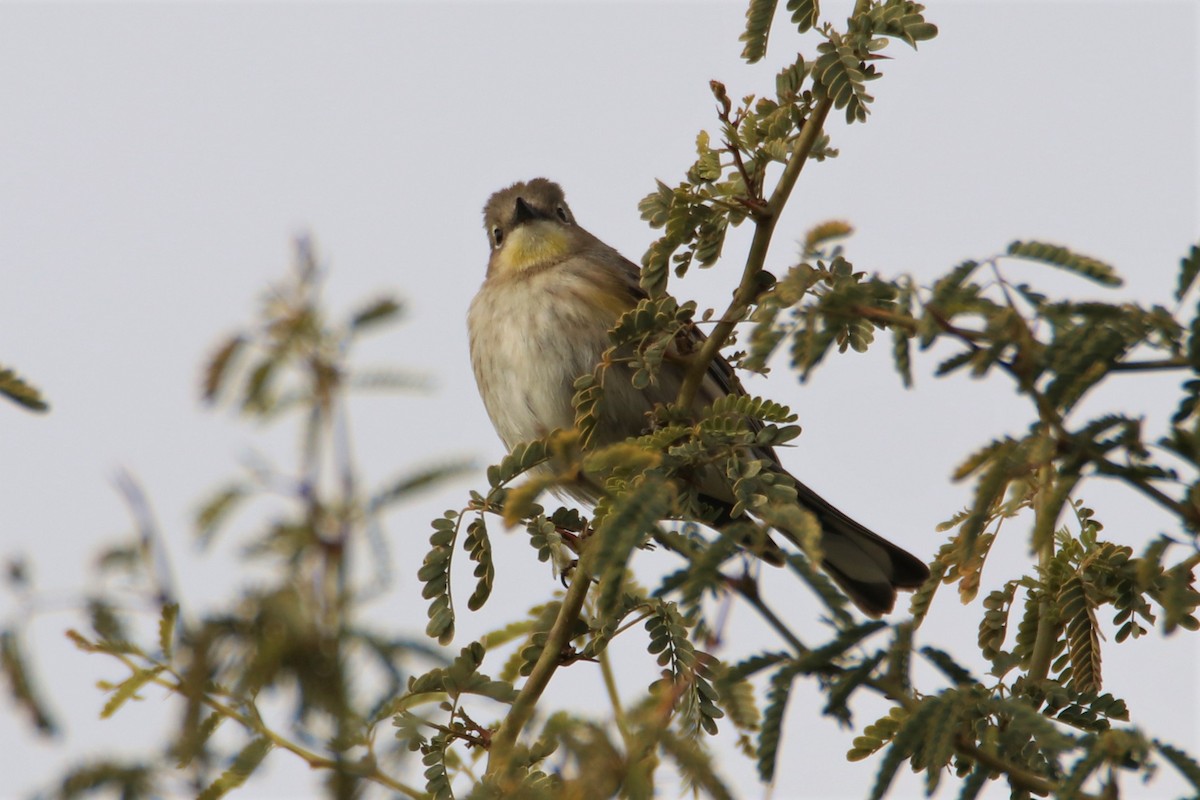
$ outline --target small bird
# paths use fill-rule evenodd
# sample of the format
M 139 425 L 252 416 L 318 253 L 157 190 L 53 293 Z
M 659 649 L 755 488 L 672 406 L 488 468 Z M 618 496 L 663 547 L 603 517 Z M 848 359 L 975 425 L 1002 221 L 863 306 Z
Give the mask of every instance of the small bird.
M 480 393 L 496 431 L 507 448 L 545 436 L 555 429 L 571 430 L 576 419 L 572 403 L 575 379 L 593 372 L 610 343 L 609 332 L 620 316 L 646 296 L 639 283 L 639 268 L 577 224 L 559 185 L 543 177 L 515 184 L 493 194 L 483 210 L 491 251 L 485 280 L 472 302 L 468 315 L 471 360 Z M 800 505 L 815 515 L 821 526 L 822 566 L 865 614 L 875 618 L 893 610 L 897 589 L 913 590 L 929 577 L 928 567 L 919 559 L 849 518 L 788 473 L 770 447 L 756 447 L 753 453 L 795 483 Z M 597 423 L 588 446 L 602 446 L 646 433 L 648 415 L 656 405 L 674 401 L 684 378 L 686 363 L 666 359 L 653 382 L 639 390 L 630 380 L 631 370 L 618 370 L 606 377 Z M 726 394 L 745 394 L 727 360 L 716 357 L 692 403 L 697 412 Z M 714 467 L 694 476 L 701 502 L 719 511 L 716 526 L 730 520 L 734 497 L 729 481 Z M 581 482 L 563 489 L 566 494 L 589 505 L 597 501 L 599 489 Z M 769 549 L 755 553 L 771 563 L 782 563 L 782 552 L 771 542 Z M 703 340 L 703 334 L 692 330 L 693 344 Z M 779 532 L 795 542 L 795 536 L 787 531 Z

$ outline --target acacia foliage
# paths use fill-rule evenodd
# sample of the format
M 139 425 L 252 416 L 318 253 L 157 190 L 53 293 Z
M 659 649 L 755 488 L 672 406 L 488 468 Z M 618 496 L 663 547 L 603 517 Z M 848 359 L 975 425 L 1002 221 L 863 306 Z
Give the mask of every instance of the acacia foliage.
M 1200 269 L 1195 246 L 1180 259 L 1175 308 L 1053 297 L 1006 277 L 1015 261 L 1061 269 L 1110 291 L 1121 287 L 1118 271 L 1101 260 L 1053 243 L 1017 240 L 998 252 L 958 265 L 930 285 L 856 270 L 841 242 L 852 230 L 843 222 L 824 223 L 809 231 L 797 262 L 768 272 L 765 246 L 802 166 L 838 155 L 823 127 L 827 113 L 841 108 L 850 123 L 867 120 L 878 51 L 892 38 L 914 46 L 937 33 L 916 2 L 862 2 L 844 30 L 823 21 L 816 3 L 788 2 L 793 24 L 820 37 L 815 59 L 800 57 L 779 73 L 773 95 L 734 100 L 714 81 L 719 133 L 697 136 L 695 163 L 675 186 L 660 181 L 639 205 L 644 219 L 661 233 L 643 257 L 642 283 L 649 297 L 618 321 L 602 364 L 576 384 L 576 429 L 520 446 L 466 510 L 477 522 L 495 514 L 539 534 L 536 546 L 567 545 L 580 559 L 573 580 L 597 582 L 581 611 L 562 602 L 531 616 L 524 665 L 535 676 L 548 647 L 560 650 L 555 667 L 604 651 L 612 639 L 671 609 L 675 624 L 656 622 L 645 646 L 668 670 L 650 682 L 639 707 L 660 709 L 650 719 L 615 707 L 616 727 L 589 728 L 587 743 L 606 752 L 605 774 L 631 796 L 644 796 L 657 764 L 671 763 L 704 794 L 732 795 L 705 754 L 702 736 L 723 724 L 734 725 L 765 782 L 776 774 L 788 698 L 796 680 L 815 680 L 827 697 L 826 713 L 850 724 L 853 698 L 862 691 L 887 698 L 892 710 L 864 728 L 847 757 L 877 763 L 871 798 L 883 798 L 902 765 L 924 774 L 929 793 L 946 780 L 960 781 L 962 797 L 975 797 L 992 781 L 1006 781 L 1014 795 L 1115 796 L 1166 762 L 1200 790 L 1194 760 L 1131 723 L 1128 704 L 1104 690 L 1104 651 L 1160 627 L 1164 634 L 1197 629 L 1195 578 L 1200 501 L 1200 325 L 1184 304 Z M 651 381 L 671 346 L 713 319 L 712 346 L 688 351 L 698 372 L 719 349 L 741 341 L 731 360 L 741 369 L 763 371 L 782 356 L 802 380 L 809 380 L 832 353 L 865 352 L 885 333 L 894 365 L 905 386 L 913 386 L 919 353 L 937 352 L 934 375 L 1002 376 L 1029 402 L 1030 423 L 1022 435 L 997 436 L 966 457 L 954 477 L 974 484 L 972 503 L 946 521 L 930 580 L 912 599 L 910 620 L 862 623 L 819 569 L 819 536 L 811 517 L 796 505 L 794 492 L 752 448 L 787 441 L 800 432 L 790 411 L 760 397 L 727 398 L 694 418 L 686 384 L 677 403 L 657 408 L 643 435 L 599 450 L 588 439 L 613 365 L 624 362 L 639 382 Z M 824 605 L 829 628 L 825 641 L 802 641 L 768 606 L 739 565 L 745 550 L 765 550 L 770 526 L 805 532 L 803 552 L 789 555 L 786 563 Z M 945 649 L 917 643 L 932 602 L 976 601 L 989 552 L 999 537 L 1025 534 L 1035 558 L 983 598 L 976 638 L 989 675 L 975 675 Z M 534 759 L 526 749 L 492 751 L 482 788 L 591 797 L 586 787 L 603 785 L 558 715 L 538 735 L 564 751 Z M 1101 479 L 1120 481 L 1172 514 L 1178 527 L 1140 550 L 1108 539 L 1083 494 Z M 1102 384 L 1162 370 L 1181 376 L 1181 397 L 1168 429 L 1147 433 L 1144 420 L 1114 410 L 1085 415 L 1082 402 Z M 724 250 L 728 228 L 747 223 L 756 229 L 732 303 L 722 314 L 704 314 L 668 294 L 669 280 L 734 257 Z M 707 599 L 732 594 L 758 609 L 780 639 L 732 664 L 703 650 L 715 625 Z M 731 478 L 743 518 L 717 533 L 692 524 L 704 514 L 685 475 L 714 464 Z M 594 519 L 558 527 L 539 501 L 545 491 L 582 478 L 605 488 Z M 655 544 L 683 563 L 658 585 L 641 588 L 630 577 L 628 561 Z M 762 56 L 777 4 L 752 2 L 743 39 L 750 61 Z M 940 684 L 914 685 L 913 661 L 925 661 L 943 676 Z M 666 654 L 681 651 L 674 643 L 689 638 L 698 657 L 674 663 Z M 1106 617 L 1119 631 L 1110 644 L 1100 634 Z M 512 489 L 513 478 L 536 465 L 536 476 Z M 765 693 L 756 698 L 750 680 L 765 678 Z

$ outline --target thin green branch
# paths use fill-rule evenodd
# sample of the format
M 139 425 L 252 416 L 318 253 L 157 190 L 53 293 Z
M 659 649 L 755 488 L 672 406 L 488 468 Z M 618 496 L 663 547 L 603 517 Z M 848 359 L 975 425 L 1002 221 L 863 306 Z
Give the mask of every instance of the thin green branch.
M 237 722 L 247 729 L 270 741 L 274 746 L 297 755 L 313 769 L 346 770 L 346 764 L 320 755 L 297 744 L 274 731 L 257 717 L 245 714 L 205 693 L 200 701 L 220 714 Z M 353 769 L 356 776 L 379 784 L 416 800 L 427 800 L 428 794 L 392 778 L 373 765 L 370 770 Z M 163 667 L 164 672 L 152 678 L 148 681 L 177 694 L 184 694 L 182 677 L 168 666 L 151 661 L 156 666 Z M 146 671 L 125 654 L 109 652 L 135 674 Z M 174 677 L 174 682 L 163 675 Z
M 598 659 L 604 684 L 613 712 L 614 721 L 620 733 L 625 744 L 627 754 L 631 754 L 633 742 L 626 715 L 620 697 L 609 655 L 609 650 L 606 648 L 599 653 Z
M 764 601 L 758 591 L 756 582 L 750 576 L 744 576 L 738 579 L 728 579 L 728 585 L 753 606 L 764 619 L 793 649 L 798 658 L 806 654 L 810 651 Z
M 833 104 L 832 98 L 825 98 L 817 104 L 805 121 L 797 138 L 790 157 L 767 204 L 754 217 L 755 230 L 740 283 L 726 312 L 700 349 L 693 357 L 677 397 L 677 406 L 689 408 L 710 366 L 728 340 L 737 322 L 742 320 L 760 291 L 759 276 L 763 269 L 775 227 L 782 211 L 821 131 Z
M 486 774 L 490 776 L 501 774 L 508 769 L 514 747 L 520 734 L 533 715 L 538 701 L 561 662 L 562 655 L 570 641 L 572 628 L 580 616 L 591 582 L 591 576 L 582 558 L 576 567 L 575 576 L 562 601 L 557 618 L 550 630 L 542 652 L 491 743 Z
M 1053 597 L 1043 596 L 1038 607 L 1038 619 L 1034 643 L 1027 672 L 1028 677 L 1037 684 L 1048 677 L 1059 630 Z M 1049 513 L 1046 501 L 1051 490 L 1050 467 L 1044 464 L 1040 469 L 1040 488 L 1038 493 L 1036 514 L 1039 518 Z M 1055 554 L 1054 545 L 1054 536 L 1046 536 L 1038 552 L 1039 566 L 1043 575 L 1048 574 Z M 1046 523 L 1052 525 L 1053 521 Z
M 625 631 L 637 625 L 653 615 L 651 611 L 645 611 L 629 621 L 616 628 L 610 638 L 614 639 Z

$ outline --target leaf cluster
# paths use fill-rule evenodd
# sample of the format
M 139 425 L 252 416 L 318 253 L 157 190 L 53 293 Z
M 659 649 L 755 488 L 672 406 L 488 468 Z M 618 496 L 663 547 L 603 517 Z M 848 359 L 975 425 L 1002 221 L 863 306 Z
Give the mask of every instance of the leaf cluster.
M 934 699 L 913 725 L 924 731 L 939 714 L 954 722 L 953 748 L 941 747 L 932 767 L 946 766 L 951 752 L 969 797 L 995 776 L 1006 774 L 1015 788 L 1074 791 L 1104 768 L 1112 770 L 1100 782 L 1113 788 L 1119 769 L 1151 769 L 1149 755 L 1154 751 L 1188 775 L 1187 763 L 1172 758 L 1133 728 L 1115 729 L 1113 723 L 1130 719 L 1124 701 L 1103 692 L 1104 616 L 1109 614 L 1117 643 L 1143 636 L 1159 621 L 1165 633 L 1198 628 L 1195 612 L 1200 596 L 1194 587 L 1200 470 L 1196 410 L 1195 317 L 1157 305 L 1052 298 L 1027 283 L 1013 283 L 1004 276 L 1019 262 L 1051 266 L 1112 289 L 1122 284 L 1113 266 L 1058 245 L 1017 240 L 995 257 L 963 263 L 925 289 L 906 277 L 890 281 L 852 269 L 841 247 L 825 248 L 822 230 L 846 230 L 833 224 L 811 232 L 801 262 L 784 273 L 758 303 L 745 364 L 760 370 L 781 349 L 804 380 L 832 349 L 864 351 L 878 328 L 891 330 L 893 362 L 906 385 L 913 383 L 912 349 L 943 351 L 935 375 L 1001 376 L 1029 401 L 1033 420 L 1024 434 L 997 437 L 964 460 L 953 477 L 974 482 L 973 502 L 942 526 L 953 533 L 931 564 L 933 579 L 914 595 L 912 610 L 919 625 L 941 584 L 955 584 L 963 603 L 976 599 L 989 552 L 1000 536 L 1029 520 L 1029 546 L 1038 559 L 1030 572 L 985 595 L 978 645 L 998 682 L 983 695 L 997 709 L 986 725 Z M 1095 479 L 1122 482 L 1171 515 L 1177 530 L 1150 543 L 1139 558 L 1131 547 L 1103 539 L 1103 525 L 1077 495 Z M 1141 373 L 1173 373 L 1181 376 L 1181 397 L 1167 429 L 1152 437 L 1144 419 L 1116 410 L 1092 411 L 1108 382 L 1133 380 Z M 929 738 L 903 737 L 892 719 L 859 757 L 893 741 L 881 768 L 877 796 L 903 761 L 927 769 Z M 1054 751 L 1032 750 L 1010 735 L 1015 719 L 1034 725 L 1076 731 Z M 1176 301 L 1183 302 L 1198 272 L 1194 248 L 1181 260 Z M 982 770 L 978 758 L 962 760 L 973 752 L 1003 754 L 1005 767 Z M 992 725 L 1006 734 L 990 740 Z
M 795 162 L 797 171 L 806 159 L 822 160 L 836 155 L 827 135 L 814 128 L 809 139 L 803 135 L 810 120 L 818 126 L 829 108 L 844 110 L 848 122 L 865 121 L 872 98 L 865 85 L 881 76 L 875 64 L 891 38 L 899 39 L 913 46 L 936 36 L 937 28 L 925 20 L 922 5 L 904 0 L 859 3 L 843 31 L 821 20 L 817 0 L 789 0 L 786 4 L 797 31 L 820 35 L 815 62 L 800 55 L 777 75 L 774 96 L 748 95 L 735 102 L 722 82 L 711 82 L 721 124 L 719 144 L 709 132 L 701 132 L 696 138 L 696 158 L 684 181 L 673 187 L 662 182 L 638 204 L 644 221 L 664 232 L 643 255 L 642 286 L 655 298 L 665 291 L 669 269 L 681 278 L 693 263 L 709 268 L 721 255 L 727 230 L 751 219 L 760 224 L 774 219 L 785 196 L 768 194 L 768 166 Z M 748 6 L 743 55 L 751 63 L 764 57 L 777 0 L 753 0 Z M 760 277 L 760 291 L 770 286 L 769 273 Z

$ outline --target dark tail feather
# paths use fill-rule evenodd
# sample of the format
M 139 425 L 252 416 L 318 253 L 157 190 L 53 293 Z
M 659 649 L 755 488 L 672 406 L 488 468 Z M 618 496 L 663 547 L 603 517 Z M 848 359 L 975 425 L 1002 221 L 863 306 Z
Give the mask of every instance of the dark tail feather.
M 929 569 L 923 561 L 846 516 L 809 488 L 792 477 L 797 489 L 799 503 L 817 517 L 822 530 L 823 568 L 863 613 L 875 619 L 893 610 L 898 590 L 915 590 L 929 577 Z M 785 563 L 785 553 L 768 537 L 751 538 L 739 534 L 737 521 L 729 514 L 732 507 L 729 503 L 706 495 L 703 499 L 716 516 L 708 523 L 730 535 L 744 547 L 769 564 L 780 566 Z M 797 544 L 796 538 L 787 531 L 779 531 Z
M 894 610 L 897 589 L 913 590 L 922 585 L 929 576 L 929 569 L 923 561 L 846 516 L 802 483 L 796 481 L 799 503 L 817 516 L 822 529 L 823 568 L 864 613 L 872 617 L 879 617 Z

